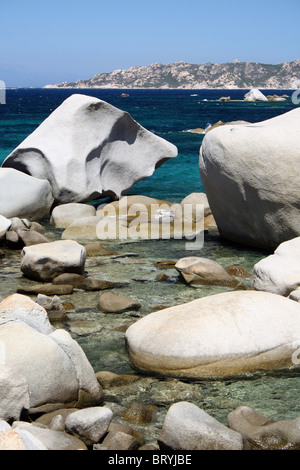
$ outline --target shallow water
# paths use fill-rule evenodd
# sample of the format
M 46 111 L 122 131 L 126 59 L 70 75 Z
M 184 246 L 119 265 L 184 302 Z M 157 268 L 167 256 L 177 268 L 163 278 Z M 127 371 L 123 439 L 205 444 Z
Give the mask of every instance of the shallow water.
M 138 311 L 119 314 L 103 314 L 97 306 L 101 292 L 85 292 L 78 290 L 71 295 L 61 297 L 66 302 L 71 302 L 75 307 L 68 311 L 68 321 L 53 325 L 67 330 L 82 347 L 96 372 L 106 370 L 118 373 L 140 375 L 140 380 L 130 386 L 105 390 L 104 404 L 115 411 L 117 418 L 128 405 L 136 401 L 159 406 L 157 419 L 150 425 L 140 427 L 148 442 L 156 439 L 166 411 L 172 403 L 185 400 L 194 403 L 225 424 L 229 412 L 241 405 L 247 405 L 275 420 L 300 417 L 300 375 L 296 370 L 252 374 L 232 380 L 191 382 L 182 380 L 160 378 L 142 375 L 132 367 L 125 352 L 124 327 L 163 306 L 171 306 L 185 303 L 198 298 L 229 290 L 228 288 L 206 286 L 195 288 L 187 286 L 180 278 L 175 269 L 163 269 L 156 267 L 153 263 L 166 259 L 176 261 L 185 256 L 201 256 L 215 260 L 225 267 L 234 264 L 239 265 L 251 274 L 255 263 L 269 253 L 225 242 L 216 235 L 206 234 L 203 250 L 185 251 L 185 240 L 171 240 L 124 242 L 106 242 L 104 246 L 120 253 L 122 257 L 88 258 L 85 269 L 91 278 L 124 282 L 123 286 L 112 291 L 138 299 L 143 307 Z M 155 172 L 153 176 L 136 184 L 129 194 L 142 194 L 179 203 L 189 193 L 203 191 L 198 168 L 198 157 L 203 135 L 189 133 L 189 129 L 205 127 L 218 121 L 246 120 L 250 122 L 258 122 L 286 112 L 293 108 L 291 102 L 246 103 L 242 101 L 245 90 L 129 90 L 129 98 L 120 98 L 122 90 L 76 90 L 77 92 L 95 96 L 129 112 L 142 125 L 176 145 L 179 151 L 178 157 L 167 162 Z M 65 99 L 72 94 L 74 90 L 8 90 L 7 105 L 0 107 L 0 162 L 25 138 Z M 20 287 L 34 283 L 22 277 L 20 270 L 20 252 L 4 249 L 6 255 L 0 267 L 0 297 L 4 298 L 13 293 Z M 47 235 L 53 238 L 60 238 L 60 232 L 47 225 Z M 231 95 L 234 101 L 223 104 L 217 100 L 224 95 Z M 157 281 L 156 276 L 164 272 L 168 277 L 166 281 Z M 245 283 L 251 288 L 251 278 Z M 269 94 L 277 93 L 269 90 Z
M 247 405 L 273 419 L 281 419 L 294 418 L 300 415 L 300 376 L 296 370 L 250 374 L 230 380 L 213 380 L 193 381 L 161 378 L 149 375 L 140 374 L 131 364 L 126 353 L 124 337 L 124 327 L 162 306 L 171 306 L 185 303 L 197 298 L 231 290 L 225 287 L 203 286 L 195 289 L 184 283 L 175 269 L 164 269 L 156 267 L 154 263 L 167 259 L 176 261 L 182 257 L 196 255 L 213 259 L 225 267 L 234 264 L 240 265 L 251 274 L 255 263 L 268 254 L 267 252 L 252 250 L 220 240 L 216 234 L 206 234 L 204 246 L 200 252 L 185 252 L 185 240 L 172 240 L 121 242 L 106 242 L 104 246 L 118 252 L 119 256 L 87 258 L 86 271 L 91 278 L 123 282 L 122 287 L 112 289 L 113 292 L 137 299 L 143 305 L 139 311 L 119 314 L 107 314 L 99 311 L 98 302 L 101 292 L 86 292 L 75 289 L 72 295 L 60 296 L 64 302 L 71 302 L 75 308 L 68 311 L 68 320 L 62 323 L 52 323 L 56 327 L 66 329 L 84 350 L 95 371 L 107 370 L 115 373 L 139 375 L 140 380 L 125 387 L 114 387 L 105 391 L 104 404 L 113 410 L 118 421 L 125 422 L 120 415 L 131 403 L 138 402 L 158 406 L 158 413 L 154 422 L 147 425 L 135 425 L 145 436 L 147 441 L 151 442 L 157 439 L 164 417 L 171 404 L 180 401 L 188 401 L 195 404 L 225 424 L 227 415 L 240 405 Z M 6 256 L 2 261 L 0 274 L 1 296 L 5 297 L 15 292 L 20 287 L 34 284 L 34 282 L 23 278 L 20 271 L 20 252 L 5 249 Z M 156 281 L 156 275 L 164 272 L 169 278 L 165 281 Z M 46 235 L 56 238 L 60 236 L 60 231 L 49 230 Z M 250 289 L 252 285 L 251 278 L 244 282 Z

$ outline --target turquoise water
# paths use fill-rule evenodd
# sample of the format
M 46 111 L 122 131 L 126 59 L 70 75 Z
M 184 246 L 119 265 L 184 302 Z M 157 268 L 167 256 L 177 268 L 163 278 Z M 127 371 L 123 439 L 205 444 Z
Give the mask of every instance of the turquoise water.
M 174 201 L 178 201 L 190 193 L 203 191 L 198 168 L 198 159 L 199 151 L 203 138 L 202 134 L 193 134 L 186 131 L 199 127 L 204 128 L 219 121 L 245 120 L 251 122 L 256 122 L 268 119 L 291 110 L 294 106 L 290 99 L 284 102 L 250 103 L 242 101 L 246 90 L 87 90 L 16 89 L 7 91 L 7 105 L 0 105 L 0 163 L 58 106 L 73 93 L 80 93 L 96 97 L 130 113 L 141 125 L 177 146 L 179 154 L 177 158 L 167 162 L 158 169 L 153 176 L 136 184 L 129 193 L 134 194 L 141 194 Z M 292 91 L 284 91 L 268 90 L 267 94 L 286 94 L 291 95 Z M 233 98 L 231 102 L 219 102 L 219 98 L 224 95 Z M 125 98 L 120 95 L 126 91 L 130 96 Z
M 295 108 L 290 99 L 283 102 L 249 103 L 243 101 L 245 90 L 127 90 L 130 96 L 126 98 L 120 97 L 124 90 L 64 90 L 22 89 L 7 91 L 7 105 L 0 105 L 0 163 L 19 144 L 58 106 L 69 96 L 75 92 L 95 96 L 129 112 L 140 124 L 176 145 L 179 152 L 178 157 L 167 162 L 154 172 L 153 176 L 138 183 L 131 189 L 130 194 L 142 194 L 176 202 L 193 192 L 203 191 L 198 168 L 198 157 L 203 135 L 190 133 L 189 129 L 200 127 L 204 128 L 219 121 L 245 120 L 251 122 L 257 122 L 277 116 Z M 73 303 L 74 308 L 68 312 L 68 321 L 57 326 L 67 329 L 83 348 L 95 371 L 108 370 L 118 373 L 139 374 L 129 362 L 125 351 L 124 334 L 119 328 L 155 310 L 159 306 L 168 306 L 182 304 L 191 300 L 226 290 L 226 288 L 206 286 L 197 289 L 191 288 L 183 283 L 174 269 L 168 270 L 156 268 L 155 262 L 165 259 L 177 260 L 186 256 L 203 256 L 214 260 L 225 266 L 236 263 L 251 273 L 255 263 L 268 253 L 229 243 L 213 235 L 206 235 L 204 247 L 200 252 L 186 252 L 184 240 L 166 240 L 125 243 L 112 242 L 104 245 L 122 254 L 132 253 L 136 256 L 113 259 L 89 259 L 85 267 L 91 278 L 126 282 L 123 287 L 113 292 L 138 299 L 142 305 L 141 311 L 109 316 L 100 312 L 97 306 L 100 292 L 86 293 L 79 291 L 63 299 Z M 131 403 L 136 401 L 157 405 L 159 410 L 159 420 L 142 431 L 149 441 L 156 438 L 164 415 L 172 403 L 183 400 L 192 402 L 225 424 L 229 412 L 241 405 L 247 405 L 273 419 L 295 418 L 300 415 L 300 387 L 299 372 L 292 371 L 251 374 L 249 376 L 228 381 L 205 381 L 193 383 L 186 381 L 160 379 L 156 377 L 142 376 L 139 382 L 123 391 L 106 391 L 105 404 L 115 411 L 116 415 Z M 20 263 L 19 253 L 6 250 L 6 255 L 0 268 L 0 297 L 5 297 L 15 292 L 17 288 L 33 283 L 22 277 L 19 267 Z M 164 272 L 168 277 L 167 282 L 156 282 L 156 276 Z M 47 236 L 59 237 L 60 233 L 47 226 Z M 286 94 L 291 95 L 291 91 L 268 90 L 268 94 Z M 233 101 L 223 103 L 218 100 L 222 96 L 231 96 Z

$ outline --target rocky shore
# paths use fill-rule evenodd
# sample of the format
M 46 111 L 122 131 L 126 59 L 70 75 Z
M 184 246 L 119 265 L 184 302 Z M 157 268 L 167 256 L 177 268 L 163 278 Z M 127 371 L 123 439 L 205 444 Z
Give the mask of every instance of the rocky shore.
M 245 405 L 245 395 L 236 392 L 243 382 L 270 375 L 276 384 L 278 374 L 296 374 L 299 366 L 300 327 L 299 222 L 297 191 L 286 182 L 298 151 L 298 110 L 258 125 L 239 124 L 217 127 L 205 137 L 200 154 L 200 172 L 207 193 L 190 193 L 178 204 L 140 195 L 122 196 L 135 181 L 152 173 L 155 166 L 176 155 L 177 149 L 147 132 L 131 119 L 97 100 L 78 98 L 70 100 L 8 157 L 0 171 L 0 275 L 1 279 L 0 328 L 0 450 L 149 450 L 153 451 L 202 450 L 287 450 L 300 448 L 299 418 L 286 416 L 276 419 L 267 412 Z M 62 147 L 69 159 L 67 163 L 56 151 L 61 143 L 46 134 L 67 116 L 70 120 Z M 228 256 L 224 239 L 238 241 L 235 256 Z M 276 137 L 277 126 L 286 129 L 289 145 Z M 252 254 L 251 262 L 243 257 L 251 245 L 262 247 Z M 140 151 L 147 147 L 153 161 L 139 159 Z M 271 189 L 268 165 L 272 166 L 277 191 Z M 173 258 L 166 259 L 163 255 L 165 245 L 173 248 Z M 86 131 L 80 134 L 78 116 L 85 117 Z M 99 137 L 102 120 L 108 128 Z M 109 195 L 111 199 L 96 202 L 96 198 Z M 14 181 L 18 181 L 18 192 L 11 190 Z M 221 395 L 227 386 L 232 395 Z M 236 156 L 245 163 L 240 168 Z M 186 247 L 194 241 L 191 252 Z M 284 174 L 285 184 L 279 184 Z M 285 147 L 285 158 L 280 158 Z

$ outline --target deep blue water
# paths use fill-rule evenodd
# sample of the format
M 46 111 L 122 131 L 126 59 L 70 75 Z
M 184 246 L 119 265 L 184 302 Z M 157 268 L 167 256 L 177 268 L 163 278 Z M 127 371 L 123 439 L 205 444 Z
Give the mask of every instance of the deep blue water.
M 130 194 L 143 194 L 169 200 L 176 201 L 180 200 L 189 193 L 203 191 L 198 168 L 199 151 L 204 135 L 186 132 L 190 129 L 201 127 L 203 128 L 220 120 L 224 122 L 236 120 L 243 120 L 251 122 L 257 122 L 274 117 L 290 110 L 295 107 L 289 98 L 284 102 L 249 103 L 242 100 L 246 90 L 133 90 L 91 89 L 81 90 L 59 89 L 7 89 L 6 105 L 0 105 L 0 163 L 56 108 L 70 95 L 76 93 L 84 94 L 96 97 L 130 113 L 133 118 L 146 128 L 176 145 L 179 153 L 177 158 L 170 160 L 156 170 L 153 176 L 138 183 L 131 189 Z M 292 90 L 267 90 L 264 94 L 292 94 Z M 230 96 L 233 101 L 224 103 L 219 101 L 220 96 Z M 128 97 L 120 96 L 124 92 L 129 93 Z

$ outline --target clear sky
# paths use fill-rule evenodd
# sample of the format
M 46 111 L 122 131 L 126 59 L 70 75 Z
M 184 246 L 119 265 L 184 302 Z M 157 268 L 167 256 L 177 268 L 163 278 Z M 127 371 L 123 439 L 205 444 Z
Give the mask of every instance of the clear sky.
M 234 60 L 273 63 L 289 62 L 300 58 L 299 48 L 300 24 L 300 0 L 152 0 L 50 0 L 0 0 L 0 80 L 4 80 L 9 87 L 24 86 L 43 86 L 47 84 L 89 78 L 100 72 L 111 72 L 117 69 L 124 69 L 136 65 L 148 65 L 158 62 L 163 64 L 179 61 L 201 64 L 207 62 L 220 63 Z

